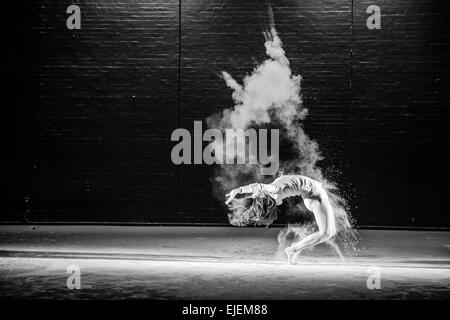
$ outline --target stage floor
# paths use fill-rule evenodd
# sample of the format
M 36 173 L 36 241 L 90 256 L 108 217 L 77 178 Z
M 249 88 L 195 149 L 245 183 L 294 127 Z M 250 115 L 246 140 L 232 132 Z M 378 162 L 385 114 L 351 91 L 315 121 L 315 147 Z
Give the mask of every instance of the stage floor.
M 440 231 L 412 231 L 360 230 L 362 239 L 358 245 L 359 250 L 351 255 L 347 253 L 345 262 L 341 261 L 329 246 L 321 245 L 300 255 L 297 265 L 289 265 L 284 257 L 276 256 L 278 229 L 217 227 L 97 226 L 22 226 L 2 225 L 0 229 L 0 297 L 51 299 L 114 299 L 137 298 L 164 299 L 450 299 L 450 232 Z M 81 289 L 67 289 L 67 267 L 77 265 L 81 273 Z M 380 272 L 380 289 L 368 289 L 368 277 Z

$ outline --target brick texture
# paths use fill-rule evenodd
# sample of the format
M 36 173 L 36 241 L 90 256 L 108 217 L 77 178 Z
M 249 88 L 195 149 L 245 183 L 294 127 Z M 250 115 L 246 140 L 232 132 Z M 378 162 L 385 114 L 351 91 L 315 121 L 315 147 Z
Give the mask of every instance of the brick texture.
M 6 98 L 8 111 L 5 119 L 8 178 L 5 192 L 13 210 L 24 195 L 31 197 L 33 211 L 29 218 L 39 221 L 153 221 L 173 215 L 176 209 L 177 193 L 171 187 L 177 184 L 177 171 L 170 161 L 170 134 L 177 125 L 178 99 L 178 1 L 87 1 L 79 2 L 82 16 L 81 30 L 67 30 L 66 25 L 66 9 L 70 2 L 34 1 L 24 7 L 15 7 L 11 14 L 17 15 L 17 29 L 9 27 L 8 51 L 1 58 L 7 66 Z
M 449 48 L 447 11 L 448 3 L 441 1 L 354 1 L 352 84 L 352 109 L 353 119 L 351 140 L 352 144 L 351 179 L 357 195 L 353 203 L 359 207 L 355 211 L 365 217 L 360 219 L 368 224 L 378 225 L 381 221 L 387 225 L 449 225 L 447 196 L 449 188 L 445 178 L 445 169 L 449 162 L 449 120 L 448 113 L 449 99 L 448 58 Z M 377 4 L 381 9 L 382 17 L 381 30 L 366 30 L 365 11 L 370 4 Z
M 9 6 L 1 25 L 6 32 L 0 57 L 4 72 L 2 132 L 2 187 L 3 207 L 1 221 L 20 220 L 24 197 L 30 197 L 32 204 L 31 220 L 38 221 L 104 221 L 198 223 L 227 223 L 220 201 L 211 194 L 211 179 L 214 168 L 206 165 L 174 166 L 170 159 L 170 133 L 179 126 L 192 129 L 194 120 L 201 120 L 222 109 L 232 106 L 231 92 L 217 75 L 224 69 L 239 80 L 265 59 L 262 32 L 268 21 L 266 4 L 248 0 L 181 0 L 159 1 L 137 0 L 61 1 L 38 0 Z M 449 159 L 448 150 L 448 71 L 447 3 L 429 0 L 373 1 L 286 0 L 272 2 L 276 24 L 294 74 L 301 74 L 303 100 L 310 113 L 304 125 L 308 134 L 319 142 L 325 158 L 321 165 L 329 176 L 337 181 L 348 198 L 360 225 L 450 226 L 447 196 L 449 189 L 443 177 Z M 71 4 L 80 5 L 82 15 L 81 30 L 67 30 L 66 25 L 66 8 Z M 381 30 L 368 30 L 366 8 L 373 4 L 381 6 Z

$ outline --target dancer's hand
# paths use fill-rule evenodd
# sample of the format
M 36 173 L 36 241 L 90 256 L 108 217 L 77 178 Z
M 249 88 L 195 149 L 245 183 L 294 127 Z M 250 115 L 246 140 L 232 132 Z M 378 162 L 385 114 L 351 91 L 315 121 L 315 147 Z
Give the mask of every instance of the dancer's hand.
M 225 195 L 227 198 L 228 196 L 228 198 L 225 203 L 227 206 L 236 196 L 237 195 L 241 193 L 241 188 L 237 188 L 230 191 L 230 192 Z

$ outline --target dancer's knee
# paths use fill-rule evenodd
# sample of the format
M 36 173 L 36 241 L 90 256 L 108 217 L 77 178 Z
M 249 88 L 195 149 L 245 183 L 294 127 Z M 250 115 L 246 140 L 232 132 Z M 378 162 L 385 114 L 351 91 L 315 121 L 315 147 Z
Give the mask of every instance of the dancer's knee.
M 327 241 L 332 238 L 336 235 L 336 230 L 332 228 L 324 230 L 320 231 L 319 230 L 320 236 L 322 241 Z

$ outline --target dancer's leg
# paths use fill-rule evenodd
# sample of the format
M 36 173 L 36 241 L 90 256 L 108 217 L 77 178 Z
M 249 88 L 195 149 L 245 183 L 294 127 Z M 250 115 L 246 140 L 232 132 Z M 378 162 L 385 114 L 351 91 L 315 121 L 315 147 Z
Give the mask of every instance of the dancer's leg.
M 336 234 L 336 229 L 334 213 L 327 196 L 325 194 L 320 201 L 316 200 L 311 200 L 305 201 L 305 205 L 314 213 L 315 218 L 319 231 L 315 232 L 286 248 L 286 252 L 288 255 L 289 263 L 293 264 L 293 262 L 303 249 L 313 246 L 328 240 Z
M 307 236 L 301 240 L 293 244 L 285 249 L 286 253 L 288 257 L 289 262 L 291 265 L 301 251 L 306 248 L 320 243 L 324 241 L 329 240 L 327 239 L 325 234 L 319 231 L 317 231 Z

